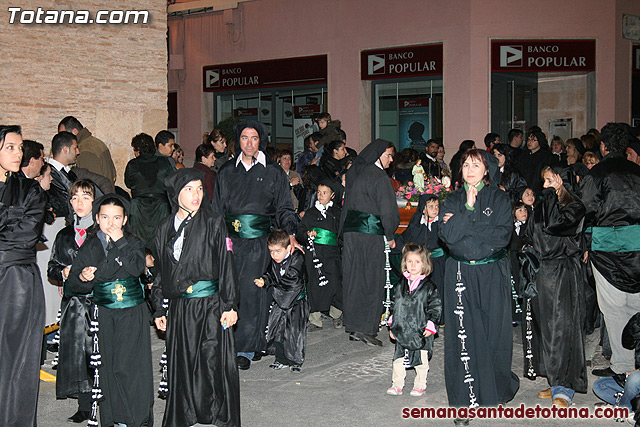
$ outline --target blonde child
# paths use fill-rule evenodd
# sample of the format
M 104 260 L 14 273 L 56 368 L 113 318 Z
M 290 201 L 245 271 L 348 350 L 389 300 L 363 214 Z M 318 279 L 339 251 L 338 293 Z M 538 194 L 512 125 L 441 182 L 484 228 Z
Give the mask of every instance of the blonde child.
M 432 356 L 434 335 L 437 331 L 437 324 L 441 316 L 442 306 L 440 297 L 436 286 L 428 277 L 432 269 L 432 264 L 426 247 L 409 242 L 404 246 L 402 262 L 403 278 L 396 285 L 394 291 L 395 302 L 393 315 L 389 320 L 390 337 L 396 341 L 393 363 L 392 386 L 387 390 L 387 394 L 396 396 L 402 394 L 407 367 L 414 367 L 416 371 L 414 386 L 410 394 L 417 397 L 423 395 L 426 390 L 427 375 L 429 368 L 429 360 Z

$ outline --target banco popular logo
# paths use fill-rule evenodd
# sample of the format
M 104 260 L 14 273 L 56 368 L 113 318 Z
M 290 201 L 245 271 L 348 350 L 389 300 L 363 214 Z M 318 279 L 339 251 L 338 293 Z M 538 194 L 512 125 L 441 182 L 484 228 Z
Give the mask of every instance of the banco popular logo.
M 374 54 L 368 56 L 368 74 L 372 75 L 385 74 L 385 54 Z
M 523 46 L 500 46 L 500 67 L 523 67 Z
M 215 69 L 213 70 L 206 70 L 205 77 L 206 87 L 209 88 L 219 87 L 220 85 L 220 74 L 219 70 Z

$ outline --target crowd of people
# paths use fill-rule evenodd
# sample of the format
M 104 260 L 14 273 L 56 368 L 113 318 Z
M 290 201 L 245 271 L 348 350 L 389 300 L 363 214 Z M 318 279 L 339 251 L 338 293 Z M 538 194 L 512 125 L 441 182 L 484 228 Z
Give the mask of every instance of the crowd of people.
M 640 275 L 640 140 L 628 124 L 612 123 L 566 142 L 554 135 L 550 145 L 542 129 L 511 130 L 504 144 L 495 132 L 484 136 L 484 150 L 465 139 L 448 166 L 442 142 L 434 139 L 396 153 L 395 143 L 377 138 L 357 153 L 349 147 L 340 122 L 324 112 L 317 117 L 317 131 L 306 137 L 300 155 L 270 146 L 267 126 L 252 120 L 237 123 L 231 136 L 215 128 L 195 150 L 194 167 L 184 167 L 184 153 L 169 130 L 132 137 L 133 157 L 123 174 L 127 191 L 115 185 L 116 171 L 107 146 L 71 115 L 60 122 L 47 159 L 42 144 L 23 139 L 20 126 L 0 126 L 0 282 L 15 290 L 0 302 L 0 425 L 33 425 L 35 421 L 45 305 L 35 251 L 45 223 L 63 225 L 54 240 L 46 276 L 62 288 L 58 337 L 56 397 L 78 399 L 78 410 L 68 420 L 106 425 L 133 427 L 153 425 L 153 375 L 149 323 L 167 335 L 159 395 L 167 400 L 162 426 L 206 424 L 240 425 L 239 370 L 249 370 L 252 363 L 273 354 L 272 370 L 302 371 L 308 334 L 329 326 L 345 330 L 348 340 L 381 347 L 380 330 L 385 326 L 395 346 L 389 395 L 402 395 L 407 367 L 417 371 L 411 396 L 424 395 L 434 339 L 444 339 L 445 383 L 450 407 L 496 406 L 513 400 L 521 379 L 512 371 L 513 327 L 522 327 L 525 378 L 546 377 L 549 387 L 537 395 L 559 407 L 569 407 L 575 394 L 588 391 L 584 337 L 600 325 L 603 352 L 612 366 L 592 373 L 602 377 L 592 388 L 603 401 L 640 412 Z M 412 180 L 419 184 L 449 176 L 454 190 L 444 198 L 424 191 L 406 229 L 399 234 L 400 215 L 395 190 Z M 468 425 L 469 419 L 455 419 L 456 425 Z

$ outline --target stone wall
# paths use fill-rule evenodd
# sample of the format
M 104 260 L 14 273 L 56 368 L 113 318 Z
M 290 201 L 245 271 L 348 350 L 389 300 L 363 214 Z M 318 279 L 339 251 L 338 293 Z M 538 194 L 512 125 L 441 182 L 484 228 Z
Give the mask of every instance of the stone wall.
M 52 137 L 57 131 L 57 125 L 64 116 L 73 115 L 97 137 L 103 140 L 110 148 L 118 173 L 117 183 L 122 185 L 125 165 L 132 156 L 130 142 L 135 133 L 146 132 L 153 136 L 167 126 L 167 25 L 166 0 L 141 0 L 134 2 L 115 2 L 107 0 L 22 0 L 5 6 L 0 11 L 0 124 L 22 124 L 24 137 L 44 143 L 48 155 Z M 79 24 L 84 18 L 82 11 L 89 11 L 89 19 L 97 20 L 99 10 L 115 11 L 119 8 L 149 12 L 147 23 L 142 25 L 142 15 L 137 23 L 119 24 Z M 66 15 L 63 23 L 54 24 L 18 22 L 36 21 L 38 8 L 43 9 L 39 20 L 53 19 L 57 10 L 59 20 L 62 11 L 74 11 L 73 24 Z M 14 13 L 14 24 L 10 23 L 12 13 L 8 7 L 19 7 L 21 11 Z M 121 18 L 117 12 L 110 16 L 117 21 Z M 37 11 L 33 19 L 27 10 Z

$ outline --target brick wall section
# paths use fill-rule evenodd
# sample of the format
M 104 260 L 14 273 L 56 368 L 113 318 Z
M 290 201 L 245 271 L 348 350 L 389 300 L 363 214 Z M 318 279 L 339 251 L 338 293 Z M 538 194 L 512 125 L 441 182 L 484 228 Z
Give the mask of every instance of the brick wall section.
M 94 18 L 97 10 L 112 10 L 123 8 L 150 11 L 147 25 L 137 24 L 86 24 L 10 24 L 10 15 L 6 3 L 0 10 L 0 99 L 0 124 L 21 124 L 25 138 L 34 139 L 44 144 L 48 155 L 52 137 L 57 131 L 57 124 L 65 115 L 74 115 L 97 137 L 103 140 L 110 148 L 118 173 L 117 183 L 123 186 L 124 168 L 131 157 L 130 140 L 136 133 L 145 132 L 153 136 L 167 125 L 167 60 L 166 37 L 167 27 L 166 0 L 139 0 L 135 2 L 115 2 L 108 0 L 22 0 L 10 4 L 26 10 L 89 10 Z

